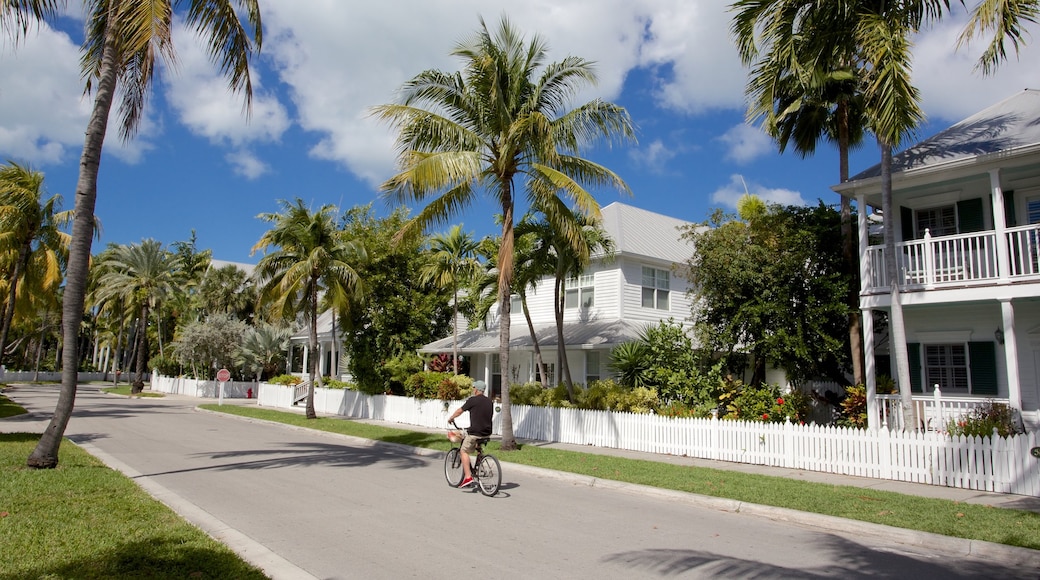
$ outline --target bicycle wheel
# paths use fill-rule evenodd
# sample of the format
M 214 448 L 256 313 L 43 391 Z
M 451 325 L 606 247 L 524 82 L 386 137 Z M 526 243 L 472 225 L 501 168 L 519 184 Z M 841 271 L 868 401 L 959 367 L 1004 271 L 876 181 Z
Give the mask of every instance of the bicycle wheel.
M 501 482 L 501 469 L 499 460 L 495 457 L 491 455 L 482 455 L 478 463 L 476 469 L 476 478 L 478 482 L 480 491 L 486 496 L 491 497 L 498 493 Z
M 449 450 L 445 456 L 444 469 L 444 473 L 448 484 L 452 487 L 457 487 L 462 480 L 464 473 L 461 461 L 459 448 L 456 447 Z

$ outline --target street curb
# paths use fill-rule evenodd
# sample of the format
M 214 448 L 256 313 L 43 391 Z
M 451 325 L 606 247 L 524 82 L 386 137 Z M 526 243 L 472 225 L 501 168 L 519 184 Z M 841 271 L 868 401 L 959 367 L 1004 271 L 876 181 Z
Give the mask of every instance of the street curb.
M 1036 550 L 991 542 L 961 538 L 839 517 L 753 503 L 612 480 L 508 462 L 509 470 L 514 470 L 549 479 L 655 497 L 719 511 L 744 514 L 792 523 L 853 536 L 870 535 L 889 541 L 951 556 L 968 556 L 997 560 L 1006 564 L 1025 566 L 1040 569 L 1040 550 Z M 360 446 L 388 448 L 406 454 L 428 456 L 444 456 L 441 451 L 317 430 L 299 426 L 194 407 L 197 412 L 212 413 L 247 421 L 269 424 L 348 440 Z

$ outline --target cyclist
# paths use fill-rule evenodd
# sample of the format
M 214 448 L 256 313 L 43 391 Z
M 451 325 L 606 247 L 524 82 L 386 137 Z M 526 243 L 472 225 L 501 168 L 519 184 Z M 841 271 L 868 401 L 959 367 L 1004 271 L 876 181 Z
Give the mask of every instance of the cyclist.
M 449 422 L 454 420 L 464 412 L 469 412 L 470 426 L 467 430 L 467 434 L 460 447 L 460 454 L 464 473 L 464 477 L 458 487 L 465 488 L 474 485 L 474 481 L 471 471 L 470 454 L 476 450 L 477 440 L 484 437 L 488 437 L 492 434 L 493 404 L 492 400 L 485 395 L 486 385 L 484 381 L 478 380 L 473 382 L 473 395 L 467 399 L 463 405 L 450 416 Z

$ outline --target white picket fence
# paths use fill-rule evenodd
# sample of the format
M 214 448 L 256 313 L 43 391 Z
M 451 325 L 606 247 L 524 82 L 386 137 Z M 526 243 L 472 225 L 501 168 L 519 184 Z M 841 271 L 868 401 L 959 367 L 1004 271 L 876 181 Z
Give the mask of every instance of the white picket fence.
M 155 374 L 150 384 L 151 391 L 204 398 L 220 398 L 219 383 L 215 381 L 208 381 L 182 377 L 167 377 Z M 259 383 L 253 382 L 227 381 L 224 385 L 224 391 L 223 396 L 227 398 L 250 398 L 258 396 L 259 388 Z
M 654 415 L 512 405 L 514 433 L 517 438 L 557 442 L 832 473 L 1040 497 L 1040 460 L 1029 453 L 1038 443 L 1037 432 L 1007 438 L 993 437 L 980 438 L 954 437 L 935 431 L 860 430 L 826 426 L 665 417 Z M 370 396 L 349 390 L 316 388 L 315 393 L 316 412 L 435 428 L 445 428 L 448 414 L 461 404 L 384 395 Z M 285 408 L 292 407 L 293 388 L 261 383 L 258 405 Z M 501 416 L 495 415 L 495 433 L 501 435 Z

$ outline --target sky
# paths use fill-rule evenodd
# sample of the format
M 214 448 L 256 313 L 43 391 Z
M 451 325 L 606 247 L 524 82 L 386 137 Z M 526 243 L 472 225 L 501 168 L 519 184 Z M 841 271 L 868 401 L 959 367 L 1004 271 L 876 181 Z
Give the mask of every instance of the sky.
M 94 253 L 111 243 L 128 244 L 151 238 L 168 245 L 196 235 L 198 249 L 211 249 L 215 259 L 255 264 L 263 254 L 250 252 L 269 225 L 257 216 L 280 210 L 279 200 L 301 199 L 313 209 L 329 203 L 343 209 L 370 204 L 377 216 L 393 209 L 378 187 L 395 172 L 394 135 L 370 115 L 371 107 L 396 101 L 398 88 L 424 70 L 458 71 L 462 63 L 449 53 L 479 30 L 481 16 L 493 31 L 504 14 L 528 39 L 537 34 L 548 43 L 550 63 L 573 55 L 594 62 L 599 83 L 580 92 L 575 104 L 599 97 L 627 108 L 638 130 L 637 142 L 590 149 L 584 155 L 616 171 L 632 189 L 631 197 L 612 190 L 594 190 L 601 207 L 616 201 L 694 222 L 703 222 L 715 208 L 730 210 L 745 191 L 781 204 L 837 204 L 840 198 L 829 188 L 838 181 L 838 153 L 826 142 L 807 160 L 791 150 L 781 155 L 757 125 L 746 123 L 744 89 L 747 77 L 730 36 L 729 0 L 529 0 L 522 2 L 487 0 L 348 2 L 340 0 L 259 0 L 264 24 L 263 50 L 251 67 L 255 102 L 247 120 L 241 95 L 232 95 L 191 31 L 175 27 L 176 64 L 160 68 L 139 134 L 127 144 L 119 140 L 115 108 L 100 169 L 96 213 L 104 229 Z M 91 100 L 84 97 L 78 66 L 83 18 L 74 10 L 15 45 L 0 41 L 0 162 L 15 161 L 46 173 L 46 193 L 63 195 L 65 209 L 71 209 Z M 915 38 L 913 71 L 927 120 L 907 146 L 1025 88 L 1039 88 L 1037 47 L 1028 44 L 990 77 L 973 70 L 982 43 L 956 49 L 956 40 L 966 19 L 959 2 L 952 5 L 960 12 Z M 479 237 L 495 233 L 493 204 L 484 197 L 452 222 Z M 852 175 L 877 163 L 881 154 L 870 140 L 850 156 Z

